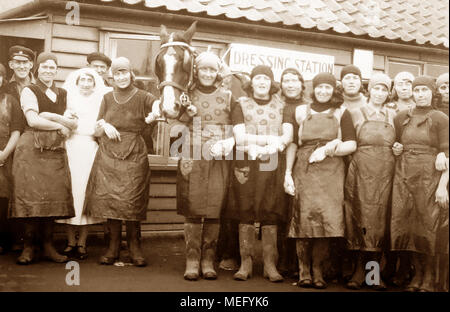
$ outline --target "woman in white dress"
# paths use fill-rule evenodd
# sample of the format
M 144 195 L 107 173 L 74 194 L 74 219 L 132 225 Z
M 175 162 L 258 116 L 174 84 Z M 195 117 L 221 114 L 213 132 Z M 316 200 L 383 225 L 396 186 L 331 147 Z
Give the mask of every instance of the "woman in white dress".
M 63 86 L 67 91 L 67 109 L 64 115 L 70 115 L 78 117 L 78 127 L 66 141 L 66 148 L 71 176 L 75 213 L 75 217 L 70 219 L 58 220 L 57 222 L 67 224 L 68 243 L 64 253 L 69 256 L 77 258 L 81 260 L 87 258 L 86 241 L 88 234 L 88 225 L 102 222 L 105 220 L 90 217 L 85 215 L 83 211 L 85 196 L 85 192 L 91 169 L 98 147 L 98 145 L 94 138 L 93 134 L 103 95 L 112 89 L 105 86 L 103 80 L 93 69 L 87 68 L 83 68 L 71 73 L 66 80 Z M 76 235 L 78 231 L 78 242 Z

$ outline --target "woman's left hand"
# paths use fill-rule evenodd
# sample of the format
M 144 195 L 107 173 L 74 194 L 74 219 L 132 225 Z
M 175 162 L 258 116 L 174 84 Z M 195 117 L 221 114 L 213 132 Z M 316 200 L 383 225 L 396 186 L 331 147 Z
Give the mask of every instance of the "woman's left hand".
M 448 191 L 446 187 L 438 187 L 435 194 L 435 200 L 439 205 L 442 208 L 448 208 L 449 202 L 449 196 Z

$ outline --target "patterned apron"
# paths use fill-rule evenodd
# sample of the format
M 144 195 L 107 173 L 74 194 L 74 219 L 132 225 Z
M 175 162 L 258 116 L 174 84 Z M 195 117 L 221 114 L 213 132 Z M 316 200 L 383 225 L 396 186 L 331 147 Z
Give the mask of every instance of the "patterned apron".
M 212 145 L 219 140 L 232 136 L 232 132 L 227 134 L 225 126 L 230 124 L 230 109 L 231 93 L 226 90 L 218 89 L 210 94 L 204 94 L 195 89 L 192 98 L 193 105 L 197 107 L 197 114 L 194 119 L 201 122 L 200 127 L 194 129 L 195 133 L 192 131 L 194 126 L 190 123 L 190 150 L 197 149 L 201 151 L 201 159 L 195 159 L 189 158 L 180 159 L 177 174 L 177 210 L 179 214 L 189 217 L 219 218 L 224 201 L 228 191 L 229 181 L 229 177 L 230 161 L 223 158 L 217 160 L 210 158 L 205 159 L 204 154 L 209 155 L 209 151 Z M 193 137 L 201 138 L 201 142 L 194 142 Z

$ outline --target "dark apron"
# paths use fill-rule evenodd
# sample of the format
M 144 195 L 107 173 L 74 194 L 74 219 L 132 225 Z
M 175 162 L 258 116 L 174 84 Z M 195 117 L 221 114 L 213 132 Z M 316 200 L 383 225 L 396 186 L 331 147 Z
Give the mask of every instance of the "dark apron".
M 27 129 L 20 138 L 15 151 L 12 172 L 14 186 L 12 200 L 12 206 L 10 212 L 10 217 L 19 218 L 39 217 L 70 218 L 75 216 L 71 187 L 71 179 L 66 152 L 61 143 L 65 139 L 55 131 L 42 131 Z
M 274 224 L 286 218 L 286 205 L 283 201 L 285 200 L 283 184 L 284 180 L 284 172 L 280 166 L 286 157 L 281 153 L 276 154 L 278 164 L 275 170 L 267 171 L 261 169 L 267 166 L 270 160 L 252 160 L 248 159 L 248 154 L 244 153 L 244 160 L 234 160 L 232 171 L 232 188 L 233 196 L 236 206 L 230 212 L 234 213 L 238 217 L 241 222 L 249 222 L 256 221 Z
M 10 134 L 11 114 L 11 102 L 6 100 L 8 96 L 4 95 L 0 97 L 0 150 L 4 150 L 9 141 L 11 133 Z M 11 190 L 11 175 L 12 159 L 11 154 L 0 166 L 0 198 L 9 198 Z
M 150 173 L 147 149 L 144 141 L 142 137 L 139 133 L 127 132 L 120 132 L 121 141 L 115 141 L 108 139 L 104 134 L 99 140 L 99 148 L 96 155 L 87 186 L 85 206 L 86 214 L 92 217 L 116 219 L 120 220 L 135 221 L 145 220 L 149 196 L 149 189 Z
M 228 192 L 229 180 L 230 161 L 226 160 L 222 157 L 223 160 L 205 159 L 202 154 L 202 159 L 180 159 L 178 164 L 177 179 L 177 213 L 189 218 L 196 218 L 200 217 L 218 219 L 221 213 L 225 198 Z M 195 134 L 201 136 L 201 143 L 197 147 L 205 152 L 209 150 L 215 142 L 224 138 L 225 132 L 222 125 L 219 124 L 215 125 L 210 125 L 217 131 L 209 131 L 207 124 L 202 131 L 202 133 Z M 193 151 L 195 145 L 191 144 L 191 150 Z M 225 122 L 220 119 L 215 122 Z M 190 143 L 194 142 L 192 135 Z
M 338 137 L 339 123 L 335 117 L 333 108 L 329 113 L 320 113 L 312 115 L 310 105 L 308 105 L 306 118 L 303 123 L 303 127 L 301 135 L 301 141 L 306 143 L 298 148 L 296 161 L 293 171 L 293 176 L 296 192 L 293 208 L 293 215 L 291 219 L 288 237 L 299 238 L 344 237 L 344 218 L 343 214 L 344 190 L 344 163 L 342 157 L 327 157 L 321 162 L 310 164 L 309 158 L 315 149 Z
M 369 251 L 380 251 L 384 248 L 387 225 L 388 203 L 391 192 L 395 161 L 395 157 L 392 152 L 392 146 L 396 138 L 395 130 L 389 122 L 389 116 L 386 110 L 385 121 L 368 120 L 365 109 L 361 109 L 364 121 L 358 134 L 358 149 L 353 155 L 346 178 L 344 194 L 345 200 L 346 237 L 349 249 Z
M 435 169 L 435 161 L 438 150 L 430 145 L 430 130 L 432 121 L 428 112 L 426 116 L 409 116 L 405 121 L 405 126 L 401 138 L 401 142 L 404 146 L 403 152 L 396 163 L 392 199 L 392 213 L 390 229 L 391 233 L 391 250 L 413 251 L 429 255 L 434 255 L 436 251 L 436 240 L 439 233 L 440 209 L 435 200 L 435 193 L 442 173 Z M 423 142 L 423 144 L 408 144 L 408 142 Z

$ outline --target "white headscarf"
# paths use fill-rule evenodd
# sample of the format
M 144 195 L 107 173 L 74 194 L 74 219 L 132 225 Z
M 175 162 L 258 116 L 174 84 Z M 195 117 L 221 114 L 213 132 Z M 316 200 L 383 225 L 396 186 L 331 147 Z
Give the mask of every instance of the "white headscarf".
M 78 127 L 75 134 L 89 135 L 93 134 L 100 107 L 104 94 L 112 90 L 112 88 L 105 86 L 103 79 L 96 71 L 90 68 L 83 68 L 70 73 L 62 87 L 67 91 L 67 101 L 66 112 L 72 112 L 76 114 L 78 118 Z M 77 85 L 77 80 L 81 74 L 88 74 L 94 77 L 95 84 L 93 92 L 87 96 L 81 94 L 78 86 Z

